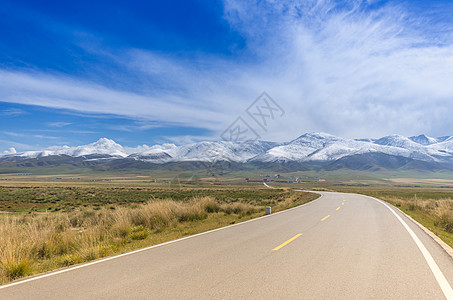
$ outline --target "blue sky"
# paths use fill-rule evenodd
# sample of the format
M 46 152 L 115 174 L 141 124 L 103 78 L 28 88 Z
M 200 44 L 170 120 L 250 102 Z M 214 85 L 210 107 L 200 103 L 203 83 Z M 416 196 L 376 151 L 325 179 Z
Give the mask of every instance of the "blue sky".
M 110 138 L 126 146 L 169 142 L 180 144 L 203 140 L 219 140 L 223 131 L 240 116 L 265 140 L 290 140 L 306 132 L 321 131 L 346 137 L 376 137 L 391 134 L 413 135 L 423 133 L 435 136 L 453 135 L 453 20 L 451 16 L 453 1 L 335 1 L 323 0 L 289 1 L 216 0 L 164 1 L 13 1 L 3 0 L 0 7 L 0 153 L 12 147 L 20 151 L 43 148 L 54 145 L 78 145 L 93 142 L 102 137 Z M 255 125 L 245 110 L 264 90 L 284 109 L 285 114 L 269 123 L 267 129 Z

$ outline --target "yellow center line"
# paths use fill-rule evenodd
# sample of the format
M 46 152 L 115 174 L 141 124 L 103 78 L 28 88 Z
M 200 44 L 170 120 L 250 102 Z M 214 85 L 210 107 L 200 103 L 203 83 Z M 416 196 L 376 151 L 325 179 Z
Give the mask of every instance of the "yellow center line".
M 335 209 L 337 210 L 337 211 L 341 208 L 339 207 Z
M 344 202 L 341 204 L 344 205 Z
M 271 251 L 277 251 L 293 241 L 302 235 L 302 233 L 296 235 L 295 236 L 278 246 Z
M 320 220 L 323 221 L 330 217 L 330 215 L 327 215 L 327 216 Z

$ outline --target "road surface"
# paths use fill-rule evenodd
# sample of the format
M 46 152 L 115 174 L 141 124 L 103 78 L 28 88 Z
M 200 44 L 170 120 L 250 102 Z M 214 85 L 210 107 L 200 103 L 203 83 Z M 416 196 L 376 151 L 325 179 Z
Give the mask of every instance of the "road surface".
M 438 244 L 415 224 L 393 208 L 375 199 L 360 195 L 322 192 L 322 197 L 306 205 L 244 223 L 157 246 L 133 253 L 48 274 L 43 277 L 35 277 L 0 287 L 0 299 L 243 299 L 443 299 L 452 297 L 453 273 L 453 261 Z

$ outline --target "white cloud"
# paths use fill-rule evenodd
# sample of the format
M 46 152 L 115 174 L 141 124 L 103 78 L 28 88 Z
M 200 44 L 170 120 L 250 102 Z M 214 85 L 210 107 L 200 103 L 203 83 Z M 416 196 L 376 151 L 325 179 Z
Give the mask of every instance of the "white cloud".
M 0 100 L 68 109 L 84 112 L 114 114 L 166 124 L 173 124 L 210 129 L 220 134 L 238 115 L 245 116 L 244 110 L 263 91 L 267 91 L 286 111 L 286 116 L 273 122 L 266 132 L 259 132 L 263 140 L 287 140 L 307 131 L 322 131 L 346 137 L 373 137 L 394 133 L 409 135 L 423 132 L 432 135 L 452 135 L 453 83 L 453 43 L 444 36 L 441 44 L 436 37 L 426 36 L 421 23 L 430 34 L 437 31 L 435 23 L 428 23 L 426 17 L 413 16 L 401 5 L 383 5 L 379 8 L 369 9 L 366 4 L 377 1 L 358 1 L 344 2 L 341 6 L 330 0 L 282 1 L 224 0 L 225 17 L 232 27 L 245 37 L 247 49 L 242 52 L 241 57 L 221 58 L 210 55 L 199 55 L 189 59 L 137 49 L 130 49 L 124 52 L 106 54 L 124 69 L 143 80 L 142 84 L 125 91 L 74 78 L 22 71 L 0 70 Z
M 15 148 L 13 147 L 12 147 L 7 150 L 3 151 L 4 156 L 5 155 L 12 154 L 16 154 L 17 152 Z
M 138 122 L 134 123 L 136 124 L 128 125 L 110 125 L 106 127 L 109 129 L 114 130 L 127 132 L 131 132 L 142 131 L 162 127 L 162 125 L 156 123 Z
M 162 143 L 170 141 L 172 143 L 179 145 L 186 145 L 199 142 L 206 141 L 213 141 L 220 140 L 219 137 L 215 136 L 214 137 L 187 135 L 182 135 L 178 136 L 170 136 L 164 137 L 165 141 L 162 141 Z
M 61 138 L 59 137 L 44 135 L 33 135 L 34 138 L 43 139 L 53 140 L 57 140 Z
M 19 137 L 23 137 L 24 135 L 24 134 L 13 132 L 4 131 L 3 133 L 10 136 Z
M 0 70 L 0 97 L 3 101 L 74 110 L 82 112 L 110 114 L 114 114 L 137 118 L 190 126 L 197 125 L 201 127 L 214 125 L 221 116 L 221 112 L 211 111 L 209 107 L 203 107 L 179 96 L 167 94 L 145 95 L 137 93 L 114 90 L 95 84 L 62 76 L 57 77 L 41 73 L 28 73 Z
M 435 134 L 446 134 L 453 123 L 446 113 L 453 110 L 453 102 L 447 100 L 453 96 L 453 50 L 452 45 L 440 47 L 430 44 L 421 32 L 414 32 L 410 27 L 413 22 L 409 17 L 405 17 L 401 7 L 384 7 L 380 10 L 370 13 L 359 7 L 351 7 L 347 10 L 331 10 L 331 1 L 309 1 L 302 4 L 287 4 L 268 2 L 269 7 L 262 11 L 251 1 L 227 2 L 227 15 L 238 28 L 250 29 L 249 23 L 257 23 L 265 30 L 249 32 L 251 39 L 264 37 L 265 55 L 268 59 L 269 67 L 277 75 L 267 88 L 275 98 L 280 99 L 289 112 L 288 118 L 303 125 L 297 129 L 318 130 L 346 136 L 376 136 L 395 132 L 405 134 L 428 132 Z M 267 26 L 270 21 L 275 27 Z
M 46 124 L 50 127 L 53 127 L 60 128 L 71 125 L 73 123 L 63 122 L 50 122 Z
M 8 109 L 0 110 L 0 115 L 2 116 L 13 117 L 21 115 L 26 114 L 26 112 L 20 109 L 12 108 Z
M 17 148 L 18 148 L 22 150 L 34 150 L 41 147 L 38 145 L 32 145 L 16 142 L 10 140 L 6 140 L 0 139 L 0 145 L 2 145 L 6 146 L 5 148 L 9 146 L 13 146 L 15 150 Z M 7 149 L 6 151 L 8 151 Z

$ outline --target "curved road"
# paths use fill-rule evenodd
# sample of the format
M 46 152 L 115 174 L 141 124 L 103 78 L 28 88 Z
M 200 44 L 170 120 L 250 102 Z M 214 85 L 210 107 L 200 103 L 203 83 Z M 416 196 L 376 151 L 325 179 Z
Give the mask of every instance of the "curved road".
M 373 198 L 360 195 L 322 192 L 322 197 L 308 204 L 286 211 L 206 233 L 144 249 L 131 253 L 24 280 L 0 287 L 0 299 L 214 299 L 260 299 L 267 298 L 290 299 L 443 299 L 452 297 L 453 273 L 453 261 L 439 245 L 416 225 L 395 209 Z

